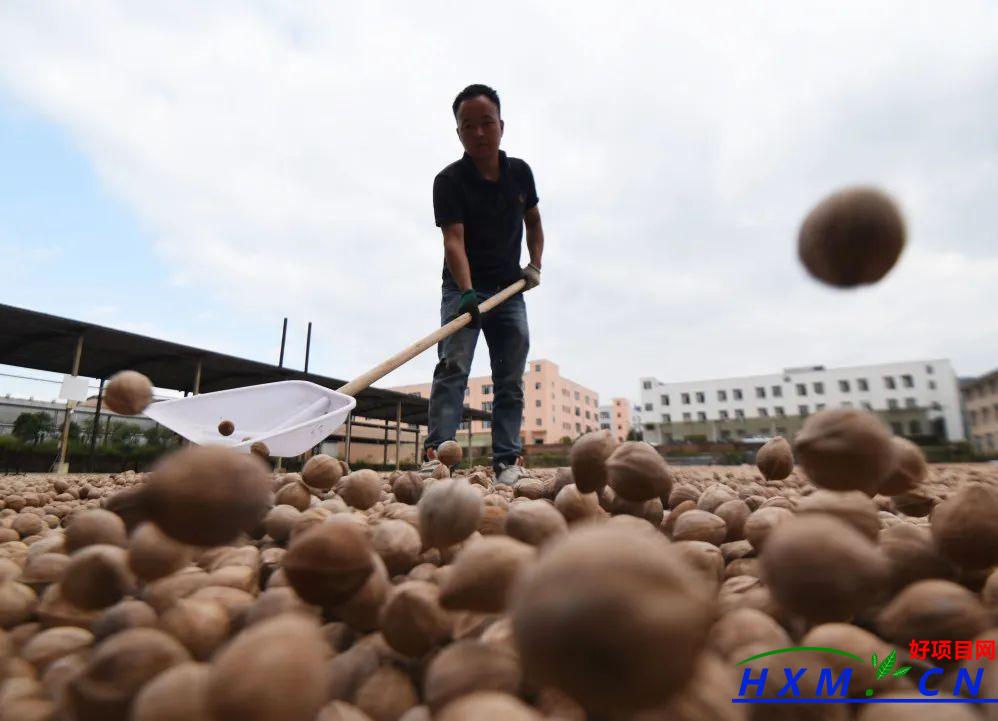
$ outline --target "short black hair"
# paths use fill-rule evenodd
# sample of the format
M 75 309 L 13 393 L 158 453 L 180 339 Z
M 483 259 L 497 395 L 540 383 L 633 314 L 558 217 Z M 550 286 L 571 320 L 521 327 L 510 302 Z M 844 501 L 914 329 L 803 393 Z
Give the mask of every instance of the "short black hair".
M 480 96 L 484 96 L 489 100 L 494 103 L 501 117 L 501 109 L 499 97 L 496 91 L 492 88 L 483 84 L 472 84 L 463 89 L 456 97 L 452 106 L 453 113 L 456 119 L 460 105 L 466 100 Z

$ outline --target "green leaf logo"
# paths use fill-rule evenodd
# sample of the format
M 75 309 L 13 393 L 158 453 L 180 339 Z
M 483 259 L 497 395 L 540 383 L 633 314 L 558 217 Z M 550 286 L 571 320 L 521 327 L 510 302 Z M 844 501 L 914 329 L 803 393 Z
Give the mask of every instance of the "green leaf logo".
M 899 678 L 907 674 L 911 670 L 912 666 L 904 666 L 897 669 L 892 675 L 894 677 Z
M 879 680 L 891 674 L 891 672 L 895 664 L 897 656 L 896 650 L 892 650 L 884 660 L 878 666 L 876 654 L 873 655 L 873 665 L 876 670 L 876 678 Z M 906 667 L 905 674 L 911 667 Z

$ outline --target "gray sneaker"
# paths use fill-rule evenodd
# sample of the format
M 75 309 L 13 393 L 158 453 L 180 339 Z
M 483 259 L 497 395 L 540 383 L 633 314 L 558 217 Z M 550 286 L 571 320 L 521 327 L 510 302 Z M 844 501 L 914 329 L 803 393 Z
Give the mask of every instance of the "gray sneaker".
M 420 475 L 426 478 L 431 476 L 441 464 L 441 460 L 433 459 L 424 462 L 418 471 Z
M 496 483 L 504 485 L 513 486 L 520 479 L 529 476 L 529 473 L 521 466 L 517 464 L 512 464 L 500 463 L 495 466 Z

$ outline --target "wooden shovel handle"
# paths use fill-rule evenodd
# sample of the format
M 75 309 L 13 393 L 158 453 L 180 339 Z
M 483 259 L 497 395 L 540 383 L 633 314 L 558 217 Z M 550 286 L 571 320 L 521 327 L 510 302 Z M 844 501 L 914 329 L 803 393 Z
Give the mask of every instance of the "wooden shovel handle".
M 355 396 L 386 375 L 442 340 L 452 335 L 471 322 L 471 314 L 466 312 L 381 363 L 338 389 L 338 392 L 348 395 Z M 484 314 L 522 290 L 527 282 L 521 279 L 479 304 L 479 311 Z

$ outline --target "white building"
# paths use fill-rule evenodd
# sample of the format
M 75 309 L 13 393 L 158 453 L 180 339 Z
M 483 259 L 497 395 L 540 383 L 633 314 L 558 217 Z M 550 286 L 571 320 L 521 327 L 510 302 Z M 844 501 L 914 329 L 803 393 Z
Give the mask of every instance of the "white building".
M 654 444 L 695 436 L 716 441 L 754 436 L 792 435 L 799 429 L 807 415 L 826 408 L 852 407 L 875 411 L 899 435 L 933 435 L 952 441 L 963 440 L 965 436 L 957 380 L 949 360 L 941 359 L 837 368 L 818 366 L 785 369 L 782 373 L 755 376 L 673 383 L 663 383 L 652 377 L 641 378 L 641 425 L 646 440 Z

